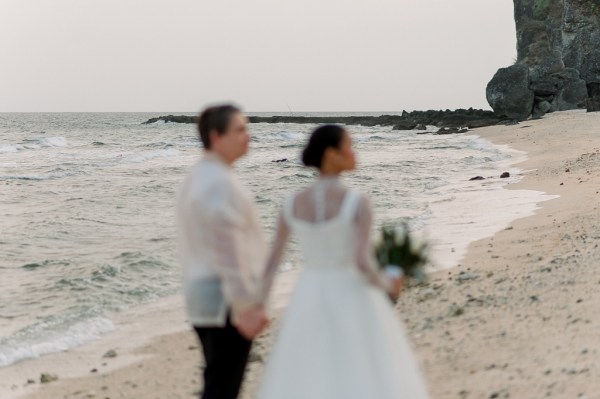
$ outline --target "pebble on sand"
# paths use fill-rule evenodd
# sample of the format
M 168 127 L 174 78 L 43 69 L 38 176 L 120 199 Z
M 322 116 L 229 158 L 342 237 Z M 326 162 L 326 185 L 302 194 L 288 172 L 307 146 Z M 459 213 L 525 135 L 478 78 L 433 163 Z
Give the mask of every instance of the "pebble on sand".
M 59 376 L 48 373 L 42 373 L 40 376 L 40 382 L 43 383 L 47 383 L 58 380 L 58 377 Z
M 106 358 L 113 358 L 117 357 L 117 355 L 116 351 L 111 349 L 111 350 L 108 351 L 101 357 Z

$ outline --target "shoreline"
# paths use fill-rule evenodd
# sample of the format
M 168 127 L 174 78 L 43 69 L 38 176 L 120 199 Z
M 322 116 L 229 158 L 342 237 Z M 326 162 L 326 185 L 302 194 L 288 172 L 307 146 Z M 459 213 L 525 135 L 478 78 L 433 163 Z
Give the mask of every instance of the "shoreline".
M 594 241 L 600 238 L 600 230 L 595 225 L 599 213 L 597 205 L 600 186 L 597 176 L 600 171 L 600 141 L 595 128 L 600 122 L 600 115 L 573 111 L 547 115 L 544 119 L 524 122 L 519 126 L 481 129 L 476 133 L 493 142 L 526 151 L 529 159 L 517 166 L 530 171 L 522 181 L 513 185 L 509 189 L 533 189 L 560 196 L 543 204 L 533 216 L 516 220 L 506 229 L 489 238 L 472 243 L 461 267 L 437 275 L 428 286 L 410 291 L 400 299 L 399 307 L 419 356 L 434 398 L 595 398 L 600 387 L 596 358 L 600 350 L 596 335 L 600 322 L 594 319 L 600 298 L 597 288 L 600 282 L 596 270 L 600 250 Z
M 132 382 L 139 377 L 144 380 L 144 369 L 151 369 L 159 372 L 165 359 L 169 361 L 177 357 L 177 361 L 192 362 L 194 366 L 187 369 L 189 375 L 199 378 L 198 366 L 201 360 L 197 340 L 187 321 L 182 295 L 173 295 L 148 304 L 113 315 L 110 319 L 114 326 L 113 330 L 83 344 L 62 351 L 49 353 L 38 357 L 28 358 L 0 368 L 0 398 L 5 399 L 30 398 L 49 398 L 62 397 L 71 391 L 72 397 L 92 397 L 80 395 L 105 395 L 112 398 L 110 389 L 101 389 L 110 385 L 126 385 L 132 389 L 130 397 L 125 388 L 119 390 L 116 397 L 133 398 L 141 393 L 136 388 L 143 383 Z M 289 270 L 276 276 L 275 286 L 270 299 L 270 312 L 274 320 L 281 315 L 298 274 L 298 270 Z M 185 383 L 174 376 L 172 389 L 160 392 L 156 398 L 162 398 L 170 392 L 179 390 L 185 384 L 190 392 L 199 388 L 199 380 L 194 384 Z M 45 373 L 59 376 L 58 381 L 44 384 L 40 383 L 40 376 Z M 123 373 L 135 375 L 124 383 L 120 377 Z M 108 351 L 115 351 L 116 357 L 106 357 Z M 97 389 L 87 389 L 90 381 Z M 150 391 L 142 396 L 149 397 Z M 58 388 L 57 394 L 52 390 Z
M 544 154 L 545 148 L 535 141 L 550 143 L 554 137 L 531 136 L 530 128 L 549 127 L 554 119 L 574 119 L 575 123 L 585 115 L 590 120 L 600 122 L 600 116 L 575 111 L 551 115 L 539 121 L 529 121 L 516 126 L 501 126 L 475 130 L 475 134 L 496 144 L 510 145 L 527 151 L 529 158 L 517 166 L 523 170 L 531 169 L 521 181 L 504 188 L 535 190 L 562 196 L 544 204 L 533 215 L 513 221 L 510 226 L 491 237 L 471 243 L 465 256 L 458 267 L 433 273 L 428 286 L 409 289 L 400 299 L 398 307 L 423 368 L 433 398 L 448 398 L 511 397 L 543 397 L 547 390 L 563 394 L 575 392 L 593 392 L 582 387 L 598 373 L 592 362 L 596 351 L 600 352 L 600 345 L 592 343 L 593 334 L 588 334 L 587 348 L 580 348 L 576 353 L 585 360 L 582 349 L 587 349 L 589 363 L 560 367 L 553 365 L 570 356 L 571 350 L 557 350 L 556 356 L 545 359 L 546 349 L 553 345 L 529 345 L 531 340 L 542 335 L 544 343 L 553 342 L 553 334 L 532 334 L 544 331 L 554 333 L 552 314 L 553 309 L 584 308 L 575 300 L 563 305 L 553 303 L 549 292 L 531 288 L 543 283 L 526 276 L 533 274 L 552 279 L 562 273 L 541 271 L 545 267 L 556 268 L 570 259 L 546 265 L 547 252 L 557 247 L 556 238 L 548 240 L 551 230 L 539 228 L 557 225 L 547 215 L 556 213 L 568 220 L 570 213 L 587 212 L 587 208 L 573 210 L 569 202 L 578 199 L 555 181 L 556 177 L 546 170 L 567 160 L 576 160 L 583 149 L 576 145 L 580 138 L 572 137 L 573 149 L 563 154 Z M 100 357 L 110 347 L 105 343 L 92 350 L 89 345 L 69 351 L 45 356 L 32 362 L 45 361 L 47 372 L 53 372 L 54 365 L 72 359 L 71 367 L 80 373 L 60 373 L 60 381 L 42 385 L 38 383 L 22 386 L 27 379 L 40 376 L 23 374 L 27 361 L 6 368 L 15 368 L 12 375 L 19 376 L 19 389 L 8 392 L 25 398 L 89 397 L 131 398 L 136 397 L 190 397 L 199 387 L 199 370 L 200 355 L 194 335 L 187 331 L 170 331 L 127 349 L 116 348 L 120 356 L 106 361 Z M 262 369 L 262 363 L 271 341 L 272 327 L 256 343 L 242 399 L 251 398 Z M 530 308 L 545 307 L 548 301 L 548 314 L 537 320 Z M 597 326 L 594 320 L 573 322 L 575 326 Z M 170 323 L 160 322 L 173 327 L 180 319 L 184 324 L 184 316 L 180 314 Z M 574 167 L 568 176 L 569 180 L 581 178 Z M 98 373 L 90 373 L 93 366 L 104 361 L 108 366 L 97 367 Z M 7 381 L 7 371 L 0 368 L 0 381 Z M 558 237 L 559 246 L 572 244 L 575 239 L 564 241 Z M 542 330 L 528 325 L 536 321 L 541 324 Z M 531 354 L 533 360 L 521 359 L 523 353 Z M 562 258 L 553 253 L 550 262 Z M 293 279 L 285 272 L 289 285 Z M 587 181 L 576 186 L 584 189 Z M 585 193 L 595 200 L 595 193 Z M 600 137 L 594 142 L 600 147 Z M 539 373 L 531 371 L 537 365 Z M 519 328 L 506 328 L 514 324 Z M 550 381 L 541 389 L 546 380 Z
M 484 238 L 491 237 L 505 228 L 516 220 L 534 215 L 540 204 L 555 197 L 542 191 L 532 190 L 526 187 L 515 189 L 510 187 L 524 180 L 529 172 L 517 166 L 529 160 L 526 152 L 513 149 L 506 145 L 498 145 L 472 132 L 469 137 L 483 140 L 506 154 L 510 154 L 510 158 L 493 163 L 493 168 L 477 170 L 471 175 L 464 175 L 461 180 L 448 184 L 455 187 L 451 201 L 447 202 L 444 198 L 430 204 L 433 216 L 429 221 L 432 227 L 425 236 L 431 242 L 436 244 L 432 254 L 434 266 L 430 271 L 439 272 L 455 268 L 462 263 L 471 244 Z M 494 205 L 500 212 L 483 214 L 483 208 Z M 486 176 L 484 180 L 468 181 L 479 172 Z M 498 178 L 500 174 L 506 172 L 511 175 L 507 178 Z M 453 215 L 449 219 L 442 215 Z M 495 176 L 488 176 L 493 172 Z

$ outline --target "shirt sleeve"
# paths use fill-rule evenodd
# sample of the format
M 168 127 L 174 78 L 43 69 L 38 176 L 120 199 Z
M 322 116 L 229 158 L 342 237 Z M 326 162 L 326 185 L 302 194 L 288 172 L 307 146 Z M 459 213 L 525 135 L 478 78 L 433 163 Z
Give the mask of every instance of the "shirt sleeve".
M 235 196 L 233 186 L 223 183 L 213 189 L 210 201 L 203 204 L 199 203 L 195 205 L 202 208 L 202 213 L 207 220 L 205 224 L 211 231 L 206 235 L 207 239 L 207 247 L 212 249 L 213 264 L 222 281 L 223 293 L 227 302 L 232 308 L 234 314 L 257 305 L 258 301 L 256 289 L 245 273 L 244 261 L 241 249 L 244 244 L 244 211 L 241 206 L 241 202 Z
M 355 260 L 360 272 L 364 274 L 368 281 L 388 292 L 391 290 L 391 284 L 379 270 L 373 252 L 373 248 L 371 244 L 370 235 L 372 223 L 372 212 L 370 203 L 367 197 L 363 195 L 359 202 L 356 218 L 357 228 L 357 243 L 355 253 Z

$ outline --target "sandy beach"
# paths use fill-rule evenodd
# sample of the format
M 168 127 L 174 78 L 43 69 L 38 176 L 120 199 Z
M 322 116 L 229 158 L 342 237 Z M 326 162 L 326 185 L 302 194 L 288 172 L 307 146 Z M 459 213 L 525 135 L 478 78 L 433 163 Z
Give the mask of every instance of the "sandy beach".
M 408 288 L 397 304 L 398 314 L 404 322 L 429 385 L 432 398 L 600 398 L 600 369 L 596 365 L 600 350 L 600 322 L 594 311 L 600 303 L 599 247 L 600 149 L 600 114 L 569 110 L 511 126 L 496 126 L 472 130 L 480 137 L 527 153 L 528 160 L 518 166 L 525 176 L 519 183 L 507 185 L 507 189 L 536 190 L 560 197 L 541 204 L 535 215 L 517 220 L 494 236 L 472 243 L 458 267 L 433 273 L 427 285 Z M 200 352 L 194 335 L 187 330 L 180 299 L 175 298 L 141 310 L 134 316 L 124 321 L 120 330 L 88 345 L 0 369 L 0 397 L 35 399 L 82 398 L 192 398 L 201 387 Z M 277 325 L 276 321 L 255 344 L 242 396 L 247 399 L 253 398 Z M 284 273 L 273 303 L 280 304 L 292 285 L 295 276 Z M 40 373 L 57 374 L 59 380 L 44 384 L 40 383 Z M 126 345 L 115 337 L 124 332 L 130 337 Z M 147 332 L 148 317 L 157 328 Z M 117 357 L 102 357 L 111 349 L 116 352 Z M 282 312 L 281 306 L 276 306 L 274 317 Z

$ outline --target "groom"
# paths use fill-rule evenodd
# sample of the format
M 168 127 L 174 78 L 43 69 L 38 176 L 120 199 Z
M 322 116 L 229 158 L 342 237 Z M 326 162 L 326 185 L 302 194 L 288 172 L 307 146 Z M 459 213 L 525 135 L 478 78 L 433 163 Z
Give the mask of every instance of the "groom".
M 250 194 L 235 176 L 232 167 L 237 160 L 247 153 L 250 136 L 247 128 L 247 119 L 239 109 L 231 105 L 221 105 L 207 108 L 201 113 L 198 123 L 199 135 L 205 150 L 203 158 L 194 166 L 184 182 L 179 196 L 178 211 L 180 255 L 183 265 L 185 298 L 188 316 L 202 344 L 205 361 L 203 399 L 234 399 L 238 396 L 253 339 L 266 327 L 268 320 L 258 293 L 260 281 L 266 261 L 262 234 Z

